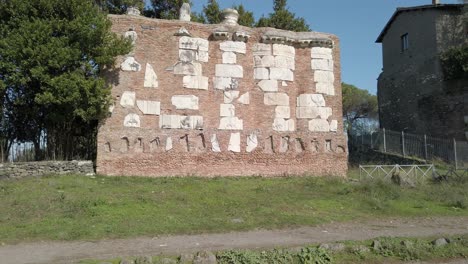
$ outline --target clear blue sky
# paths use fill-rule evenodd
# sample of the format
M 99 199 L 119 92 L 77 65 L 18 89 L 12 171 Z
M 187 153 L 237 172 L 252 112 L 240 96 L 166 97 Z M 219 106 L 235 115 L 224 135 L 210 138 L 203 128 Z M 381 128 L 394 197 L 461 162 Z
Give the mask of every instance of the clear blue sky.
M 382 64 L 381 45 L 374 42 L 397 7 L 432 4 L 432 0 L 312 0 L 288 0 L 288 8 L 299 17 L 304 17 L 314 31 L 332 33 L 338 36 L 341 41 L 342 78 L 344 82 L 356 85 L 361 88 L 366 89 L 375 95 L 377 88 L 377 78 L 381 72 Z M 273 0 L 217 0 L 223 9 L 242 3 L 248 10 L 252 11 L 257 19 L 263 15 L 268 15 L 272 10 Z M 192 10 L 199 13 L 208 0 L 192 0 L 193 4 Z M 456 0 L 441 0 L 441 3 L 456 3 Z

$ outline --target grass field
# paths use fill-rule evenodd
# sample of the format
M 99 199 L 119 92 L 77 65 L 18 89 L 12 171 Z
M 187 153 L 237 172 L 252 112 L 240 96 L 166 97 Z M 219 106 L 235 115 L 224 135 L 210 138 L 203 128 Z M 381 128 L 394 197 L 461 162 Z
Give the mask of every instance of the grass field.
M 176 178 L 104 177 L 100 176 L 92 177 L 66 175 L 24 179 L 17 181 L 0 181 L 0 242 L 11 243 L 23 241 L 119 238 L 168 234 L 185 234 L 249 230 L 259 228 L 269 229 L 313 225 L 335 221 L 375 218 L 390 216 L 406 216 L 468 215 L 468 180 L 464 179 L 449 183 L 429 183 L 413 188 L 404 188 L 378 181 L 359 182 L 333 178 L 314 177 L 266 178 L 255 177 L 243 178 Z M 355 177 L 357 171 L 350 171 L 350 178 Z

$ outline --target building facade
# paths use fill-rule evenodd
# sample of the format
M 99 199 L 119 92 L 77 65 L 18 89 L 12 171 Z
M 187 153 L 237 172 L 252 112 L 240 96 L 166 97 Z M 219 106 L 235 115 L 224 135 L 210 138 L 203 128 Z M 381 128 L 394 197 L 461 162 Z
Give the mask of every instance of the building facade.
M 268 28 L 250 28 L 239 26 L 231 15 L 220 25 L 209 25 L 190 22 L 152 19 L 134 15 L 110 15 L 114 32 L 131 38 L 134 44 L 134 51 L 118 60 L 119 69 L 108 73 L 112 83 L 112 96 L 115 103 L 111 106 L 109 116 L 99 129 L 98 140 L 97 173 L 106 175 L 167 176 L 241 176 L 254 175 L 271 176 L 294 175 L 334 175 L 345 176 L 347 171 L 347 147 L 342 118 L 339 40 L 335 35 L 313 32 L 296 33 Z
M 441 54 L 451 48 L 468 44 L 466 4 L 440 4 L 435 0 L 432 5 L 419 6 L 397 9 L 376 41 L 382 44 L 383 60 L 383 70 L 378 79 L 378 92 L 380 123 L 382 127 L 388 129 L 442 137 L 454 138 L 458 140 L 465 140 L 466 123 L 468 116 L 468 79 L 447 80 L 444 75 L 440 59 Z

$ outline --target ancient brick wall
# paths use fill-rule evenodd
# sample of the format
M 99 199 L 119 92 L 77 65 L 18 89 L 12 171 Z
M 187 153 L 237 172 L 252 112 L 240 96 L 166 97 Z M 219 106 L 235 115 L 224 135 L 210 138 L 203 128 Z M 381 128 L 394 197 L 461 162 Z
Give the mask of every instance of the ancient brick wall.
M 98 139 L 97 173 L 109 175 L 165 176 L 233 176 L 256 175 L 272 176 L 287 175 L 347 175 L 347 148 L 342 119 L 339 39 L 333 35 L 315 32 L 298 33 L 265 28 L 248 28 L 236 25 L 207 25 L 190 22 L 159 20 L 127 15 L 111 15 L 114 32 L 134 39 L 134 51 L 118 60 L 118 71 L 108 73 L 112 79 L 114 104 L 110 109 L 110 115 L 100 127 Z

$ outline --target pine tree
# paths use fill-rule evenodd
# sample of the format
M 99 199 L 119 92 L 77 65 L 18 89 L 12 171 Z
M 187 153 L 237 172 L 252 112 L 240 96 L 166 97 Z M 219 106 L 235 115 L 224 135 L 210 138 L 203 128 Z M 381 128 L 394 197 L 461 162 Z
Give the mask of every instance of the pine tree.
M 294 31 L 309 31 L 311 30 L 309 26 L 306 22 L 304 18 L 296 18 L 295 14 L 291 12 L 287 9 L 287 0 L 274 0 L 274 12 L 269 14 L 269 16 L 260 18 L 255 27 L 270 27 L 287 30 Z

